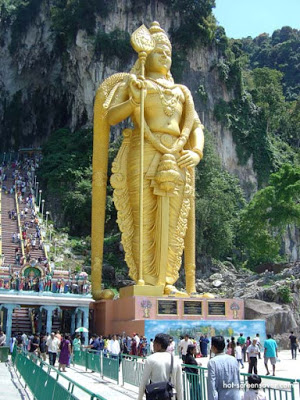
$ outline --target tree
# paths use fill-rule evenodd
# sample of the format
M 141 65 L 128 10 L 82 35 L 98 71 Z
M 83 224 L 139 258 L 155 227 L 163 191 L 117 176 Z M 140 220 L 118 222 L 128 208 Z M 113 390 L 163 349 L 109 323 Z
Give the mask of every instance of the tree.
M 256 193 L 251 201 L 241 213 L 237 243 L 238 247 L 242 249 L 247 260 L 247 266 L 252 267 L 261 263 L 268 262 L 273 262 L 280 259 L 279 253 L 282 237 L 286 231 L 288 224 L 299 224 L 300 220 L 300 167 L 296 167 L 286 164 L 277 172 L 270 176 L 270 184 Z
M 223 169 L 215 149 L 213 140 L 210 134 L 206 131 L 205 142 L 204 157 L 196 171 L 196 242 L 197 254 L 209 256 L 217 259 L 224 258 L 232 254 L 232 249 L 235 238 L 239 210 L 245 205 L 245 203 L 241 189 L 236 178 L 231 175 Z
M 281 72 L 264 67 L 265 68 L 257 68 L 253 70 L 253 78 L 255 87 L 252 91 L 253 99 L 257 106 L 262 109 L 267 123 L 267 133 L 270 132 L 276 133 L 276 132 L 280 126 L 280 122 L 282 118 L 282 114 L 286 111 L 285 104 L 281 82 L 283 75 Z

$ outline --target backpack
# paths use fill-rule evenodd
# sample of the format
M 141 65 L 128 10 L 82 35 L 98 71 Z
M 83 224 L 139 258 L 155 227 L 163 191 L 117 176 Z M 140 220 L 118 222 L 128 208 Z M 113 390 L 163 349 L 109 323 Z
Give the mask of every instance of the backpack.
M 145 392 L 146 396 L 146 400 L 171 400 L 173 397 L 173 390 L 174 386 L 171 382 L 171 377 L 173 369 L 173 356 L 171 353 L 171 365 L 169 379 L 167 382 L 163 381 L 164 382 L 151 383 L 147 385 L 146 386 Z

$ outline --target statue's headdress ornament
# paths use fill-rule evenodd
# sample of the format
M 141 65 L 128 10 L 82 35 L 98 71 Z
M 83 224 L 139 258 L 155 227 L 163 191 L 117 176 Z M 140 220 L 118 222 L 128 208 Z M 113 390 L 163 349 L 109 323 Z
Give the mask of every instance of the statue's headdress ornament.
M 155 41 L 155 45 L 157 45 L 161 44 L 168 46 L 171 51 L 172 49 L 171 43 L 165 31 L 161 28 L 159 22 L 155 21 L 151 23 L 151 26 L 148 31 L 147 28 L 142 25 L 136 32 L 142 29 L 146 29 L 147 33 L 151 35 L 151 40 Z M 137 75 L 137 76 L 141 74 L 141 67 L 140 60 L 138 59 L 129 73 L 133 74 Z M 138 43 L 138 45 L 133 46 L 137 52 L 141 51 L 138 49 L 139 45 L 143 45 L 144 44 L 143 39 L 143 34 L 139 34 L 138 36 L 134 38 L 134 42 Z M 171 72 L 169 70 L 166 76 L 166 79 L 173 83 L 174 83 Z
M 152 22 L 149 31 L 156 44 L 162 44 L 167 45 L 170 49 L 172 48 L 171 43 L 165 31 L 161 28 L 159 23 L 157 21 L 153 21 L 155 22 Z

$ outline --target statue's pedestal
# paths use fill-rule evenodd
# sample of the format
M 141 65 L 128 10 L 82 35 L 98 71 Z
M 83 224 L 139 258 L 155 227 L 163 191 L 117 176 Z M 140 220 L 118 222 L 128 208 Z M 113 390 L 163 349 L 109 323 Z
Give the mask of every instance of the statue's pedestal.
M 120 298 L 130 297 L 137 296 L 142 296 L 159 297 L 163 297 L 164 291 L 164 286 L 157 286 L 145 285 L 141 286 L 137 285 L 133 285 L 121 288 L 120 289 Z
M 125 332 L 130 335 L 135 332 L 148 336 L 148 331 L 152 333 L 155 325 L 157 329 L 157 333 L 166 331 L 166 323 L 170 321 L 178 321 L 171 324 L 178 326 L 177 329 L 181 328 L 185 330 L 191 325 L 195 326 L 202 321 L 231 321 L 236 322 L 244 319 L 244 301 L 240 299 L 210 299 L 198 297 L 185 298 L 167 297 L 160 297 L 141 295 L 126 296 L 124 291 L 121 298 L 114 300 L 101 300 L 93 303 L 94 315 L 94 329 L 99 334 L 106 335 Z M 194 321 L 190 325 L 189 321 Z

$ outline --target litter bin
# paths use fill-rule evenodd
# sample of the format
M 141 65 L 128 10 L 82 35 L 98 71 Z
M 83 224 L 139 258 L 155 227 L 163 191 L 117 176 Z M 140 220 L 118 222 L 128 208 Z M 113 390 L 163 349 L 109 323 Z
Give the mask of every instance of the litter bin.
M 9 351 L 9 347 L 7 346 L 1 346 L 0 349 L 0 362 L 6 362 L 8 359 Z

